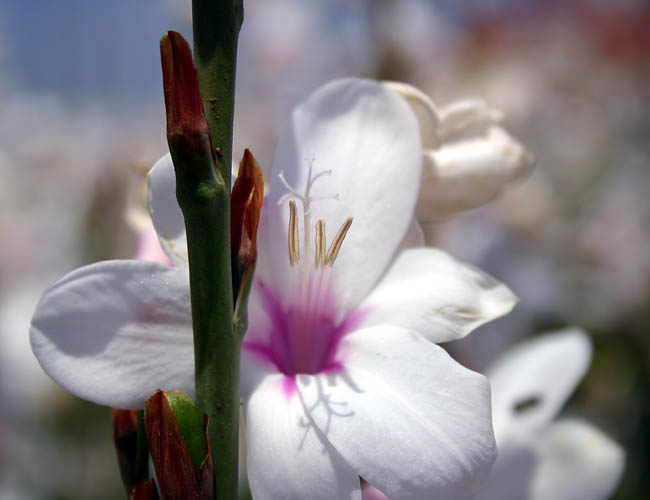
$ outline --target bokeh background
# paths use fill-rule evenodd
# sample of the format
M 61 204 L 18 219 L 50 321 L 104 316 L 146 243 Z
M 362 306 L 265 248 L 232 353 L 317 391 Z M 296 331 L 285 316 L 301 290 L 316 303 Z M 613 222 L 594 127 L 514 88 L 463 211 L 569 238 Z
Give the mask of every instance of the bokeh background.
M 448 348 L 465 364 L 479 371 L 516 341 L 556 327 L 579 324 L 591 333 L 596 348 L 591 369 L 562 413 L 587 418 L 624 446 L 628 457 L 625 473 L 614 499 L 650 498 L 650 339 L 650 4 L 640 0 L 577 0 L 355 1 L 245 0 L 246 16 L 241 35 L 237 84 L 235 157 L 250 146 L 263 166 L 269 167 L 279 131 L 293 105 L 322 83 L 345 75 L 412 82 L 441 104 L 466 96 L 479 96 L 506 112 L 505 127 L 538 157 L 535 171 L 490 205 L 426 230 L 431 241 L 506 282 L 522 299 L 515 312 Z M 165 30 L 174 29 L 191 38 L 190 0 L 115 0 L 108 2 L 29 0 L 0 0 L 0 234 L 4 234 L 0 254 L 0 499 L 115 499 L 124 498 L 113 450 L 109 410 L 79 400 L 62 391 L 42 373 L 29 348 L 27 327 L 38 298 L 49 283 L 76 267 L 102 259 L 132 257 L 137 236 L 124 217 L 130 193 L 148 167 L 166 151 L 158 42 Z

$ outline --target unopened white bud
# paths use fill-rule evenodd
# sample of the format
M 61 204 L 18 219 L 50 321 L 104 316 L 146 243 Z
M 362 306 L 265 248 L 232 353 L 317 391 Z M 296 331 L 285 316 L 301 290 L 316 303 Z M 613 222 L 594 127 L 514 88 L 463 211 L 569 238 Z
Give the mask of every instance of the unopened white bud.
M 470 129 L 485 128 L 491 125 L 498 123 L 503 120 L 504 116 L 503 112 L 494 108 L 490 108 L 484 100 L 476 98 L 455 101 L 443 107 L 439 110 L 440 120 L 440 127 L 439 134 L 443 143 L 456 138 L 457 136 L 466 132 Z
M 452 143 L 438 149 L 423 151 L 423 168 L 420 194 L 415 214 L 421 222 L 439 222 L 459 212 L 478 207 L 496 198 L 502 191 L 506 185 L 530 170 L 534 163 L 533 157 L 516 141 L 499 127 L 492 127 L 484 137 Z
M 453 102 L 439 109 L 426 95 L 416 88 L 403 83 L 387 82 L 386 86 L 404 98 L 411 108 L 419 122 L 423 152 L 423 170 L 419 197 L 415 214 L 421 223 L 440 222 L 459 212 L 476 208 L 496 198 L 508 184 L 531 170 L 535 159 L 523 146 L 497 125 L 504 117 L 501 111 L 490 107 L 482 99 L 465 99 Z

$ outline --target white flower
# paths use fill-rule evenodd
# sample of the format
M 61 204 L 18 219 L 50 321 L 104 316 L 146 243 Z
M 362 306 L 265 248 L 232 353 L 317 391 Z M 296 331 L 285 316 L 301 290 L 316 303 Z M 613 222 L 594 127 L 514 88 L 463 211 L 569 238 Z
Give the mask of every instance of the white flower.
M 495 433 L 499 449 L 499 456 L 490 479 L 476 497 L 482 500 L 598 500 L 608 498 L 620 480 L 624 466 L 624 453 L 620 446 L 588 423 L 575 418 L 552 421 L 585 373 L 590 363 L 592 348 L 589 338 L 582 330 L 574 328 L 543 336 L 518 346 L 504 354 L 487 372 L 492 386 L 493 413 Z
M 487 378 L 463 368 L 434 343 L 463 337 L 475 327 L 509 311 L 516 299 L 503 284 L 435 249 L 415 248 L 396 254 L 413 218 L 420 177 L 420 144 L 416 118 L 403 100 L 374 81 L 347 79 L 326 84 L 295 109 L 281 137 L 258 231 L 259 260 L 249 310 L 249 329 L 243 346 L 242 387 L 246 423 L 248 475 L 254 499 L 360 499 L 359 475 L 395 499 L 461 498 L 469 495 L 488 474 L 495 455 Z M 174 198 L 175 178 L 169 155 L 160 160 L 150 173 L 150 210 L 163 246 L 176 267 L 137 261 L 105 261 L 72 272 L 46 290 L 32 320 L 32 348 L 45 370 L 62 385 L 82 398 L 116 407 L 139 408 L 156 388 L 195 392 L 186 249 L 182 217 Z M 339 227 L 350 229 L 343 238 L 334 236 Z
M 386 87 L 398 93 L 408 102 L 418 119 L 422 140 L 423 167 L 421 187 L 416 212 L 419 221 L 423 223 L 442 221 L 459 212 L 479 207 L 497 197 L 506 185 L 530 171 L 534 162 L 532 155 L 520 144 L 497 125 L 504 117 L 500 111 L 490 108 L 481 99 L 466 99 L 454 102 L 440 109 L 423 93 L 410 85 L 394 82 L 385 82 Z

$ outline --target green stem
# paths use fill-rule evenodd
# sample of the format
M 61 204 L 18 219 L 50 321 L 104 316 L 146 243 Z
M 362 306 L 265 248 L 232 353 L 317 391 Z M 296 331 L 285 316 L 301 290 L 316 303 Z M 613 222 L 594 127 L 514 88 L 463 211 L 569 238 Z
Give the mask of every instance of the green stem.
M 228 187 L 230 185 L 231 169 L 235 86 L 238 37 L 243 19 L 243 0 L 192 0 L 194 52 L 194 61 L 199 77 L 199 85 L 204 101 L 204 110 L 209 127 L 213 144 L 217 152 L 217 159 L 221 173 Z
M 184 216 L 188 247 L 191 305 L 194 341 L 196 406 L 209 417 L 208 435 L 213 464 L 216 499 L 221 500 L 234 500 L 237 495 L 239 402 L 239 369 L 240 341 L 233 331 L 233 307 L 229 219 L 230 215 L 229 191 L 212 163 L 209 138 L 206 133 L 197 143 L 192 142 L 193 135 L 167 136 L 176 169 L 177 185 L 176 195 Z
M 194 340 L 197 408 L 209 415 L 209 439 L 214 471 L 216 499 L 231 500 L 237 497 L 239 398 L 239 373 L 240 339 L 234 334 L 232 321 L 233 309 L 230 257 L 230 236 L 221 216 L 230 212 L 225 189 L 220 189 L 206 209 L 197 212 L 185 211 L 185 220 L 188 243 Z
M 204 109 L 218 166 L 223 182 L 220 186 L 210 185 L 214 178 L 206 175 L 198 188 L 209 194 L 208 198 L 193 196 L 186 198 L 184 212 L 188 243 L 194 339 L 197 407 L 210 417 L 208 434 L 214 469 L 215 497 L 219 500 L 233 500 L 237 498 L 239 402 L 239 363 L 241 340 L 233 331 L 233 296 L 231 278 L 230 219 L 230 195 L 237 44 L 243 16 L 243 0 L 192 0 L 194 57 Z

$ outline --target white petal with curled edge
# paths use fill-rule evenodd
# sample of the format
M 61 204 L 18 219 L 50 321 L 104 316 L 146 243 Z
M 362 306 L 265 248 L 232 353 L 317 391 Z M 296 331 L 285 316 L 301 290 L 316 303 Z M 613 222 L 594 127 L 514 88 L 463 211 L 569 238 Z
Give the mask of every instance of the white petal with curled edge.
M 310 193 L 313 198 L 309 212 L 309 227 L 310 262 L 314 257 L 313 242 L 316 220 L 323 218 L 326 223 L 327 242 L 331 242 L 338 230 L 349 216 L 355 219 L 332 269 L 332 282 L 336 283 L 338 296 L 343 309 L 351 309 L 361 301 L 384 271 L 405 234 L 411 221 L 418 193 L 421 170 L 421 149 L 417 120 L 404 100 L 377 82 L 358 79 L 344 79 L 330 82 L 313 93 L 295 109 L 282 134 L 274 160 L 269 192 L 262 211 L 258 241 L 260 260 L 258 266 L 273 270 L 279 275 L 271 281 L 276 284 L 287 280 L 289 263 L 287 252 L 287 237 L 289 214 L 287 190 L 279 176 L 282 172 L 288 185 L 301 195 L 306 192 L 310 169 L 313 177 L 323 174 L 314 181 Z M 295 195 L 299 217 L 301 256 L 305 256 L 305 222 L 300 201 Z
M 491 127 L 485 136 L 448 144 L 438 149 L 424 152 L 423 161 L 422 184 L 416 212 L 419 219 L 424 222 L 435 222 L 440 221 L 458 212 L 476 208 L 496 198 L 507 185 L 531 171 L 534 163 L 534 157 L 520 144 L 499 127 Z
M 390 324 L 417 331 L 435 344 L 461 338 L 479 326 L 508 313 L 516 305 L 517 298 L 505 285 L 479 270 L 461 263 L 442 251 L 431 248 L 414 248 L 401 253 L 387 273 L 361 306 L 367 315 L 364 325 Z
M 440 134 L 445 142 L 452 139 L 470 129 L 477 127 L 484 127 L 500 122 L 504 117 L 503 111 L 488 107 L 487 103 L 482 99 L 478 98 L 468 98 L 452 102 L 444 106 L 440 110 Z
M 405 83 L 390 81 L 386 81 L 381 83 L 391 90 L 399 94 L 408 103 L 416 117 L 420 128 L 422 147 L 426 149 L 430 149 L 436 147 L 440 140 L 438 132 L 440 119 L 439 114 L 433 101 L 425 94 L 417 88 Z
M 149 209 L 152 220 L 162 247 L 165 252 L 174 265 L 187 265 L 188 260 L 187 253 L 187 243 L 185 233 L 184 219 L 176 198 L 176 179 L 171 156 L 169 153 L 164 156 L 153 166 L 148 175 L 148 195 Z
M 429 342 L 420 335 L 390 326 L 382 326 L 360 330 L 346 337 L 341 346 L 343 372 L 314 376 L 302 375 L 298 377 L 299 391 L 312 418 L 325 437 L 362 477 L 385 493 L 392 500 L 416 500 L 466 498 L 487 476 L 497 453 L 492 430 L 489 385 L 485 377 L 466 369 L 456 362 L 441 348 Z
M 585 332 L 577 328 L 572 328 L 543 336 L 517 346 L 508 351 L 487 369 L 486 373 L 492 385 L 492 400 L 495 432 L 499 446 L 507 444 L 509 440 L 518 438 L 534 432 L 550 422 L 555 416 L 584 375 L 591 360 L 592 350 L 591 342 Z
M 194 391 L 194 364 L 189 292 L 188 268 L 175 269 L 154 262 L 134 261 L 106 261 L 77 269 L 52 285 L 44 292 L 33 316 L 30 333 L 32 348 L 43 368 L 56 382 L 75 395 L 92 402 L 117 408 L 143 408 L 145 400 L 158 389 L 183 391 L 191 395 Z
M 609 497 L 621 479 L 625 464 L 625 454 L 620 446 L 600 431 L 584 421 L 571 419 L 559 421 L 551 425 L 537 443 L 538 465 L 533 474 L 529 496 L 529 500 L 603 500 Z
M 281 374 L 267 376 L 245 402 L 248 477 L 253 498 L 257 500 L 361 500 L 360 482 L 357 474 L 341 457 L 313 426 L 291 381 Z

